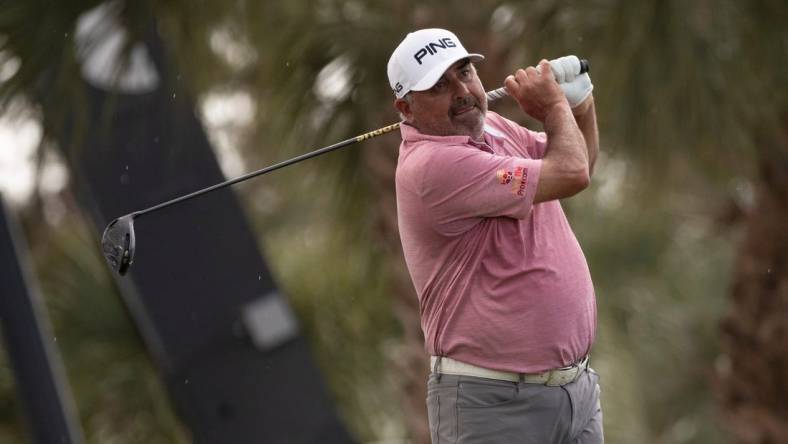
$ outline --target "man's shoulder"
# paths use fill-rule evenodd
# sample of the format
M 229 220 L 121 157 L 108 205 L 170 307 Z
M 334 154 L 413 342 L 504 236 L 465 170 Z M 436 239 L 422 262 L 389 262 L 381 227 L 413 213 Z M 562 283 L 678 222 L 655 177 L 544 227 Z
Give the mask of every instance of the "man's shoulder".
M 544 144 L 546 140 L 546 136 L 544 133 L 531 130 L 523 126 L 518 123 L 491 111 L 488 111 L 485 130 L 490 134 L 494 136 L 501 137 L 510 141 L 521 148 L 527 150 L 531 156 L 540 157 L 540 154 L 543 150 L 539 147 Z
M 487 126 L 497 132 L 514 133 L 530 133 L 532 131 L 509 119 L 498 114 L 493 111 L 488 111 L 485 122 Z
M 421 172 L 429 161 L 431 155 L 434 150 L 431 144 L 423 141 L 411 142 L 402 141 L 400 148 L 396 170 L 395 177 L 397 183 L 408 182 L 412 181 L 416 176 L 420 176 Z
M 411 143 L 403 143 L 400 148 L 397 170 L 411 170 L 423 168 L 434 162 L 438 162 L 446 156 L 452 156 L 456 155 L 456 149 L 461 149 L 469 145 L 456 142 L 447 142 L 422 141 Z

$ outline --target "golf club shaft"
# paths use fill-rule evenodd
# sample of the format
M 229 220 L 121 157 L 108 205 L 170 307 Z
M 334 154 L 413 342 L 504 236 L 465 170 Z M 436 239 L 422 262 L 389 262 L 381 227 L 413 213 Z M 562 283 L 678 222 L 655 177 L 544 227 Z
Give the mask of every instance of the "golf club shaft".
M 359 135 L 313 151 L 246 174 L 230 180 L 213 185 L 156 205 L 130 214 L 135 218 L 143 215 L 190 199 L 212 191 L 232 185 L 246 180 L 323 154 L 397 130 L 400 127 L 401 121 L 393 124 Z M 503 87 L 502 87 L 487 93 L 488 102 L 492 102 L 508 95 Z
M 400 122 L 384 127 L 375 130 L 316 150 L 246 174 L 231 180 L 226 181 L 182 196 L 133 213 L 135 217 L 181 202 L 218 189 L 226 187 L 269 172 L 312 158 L 343 147 L 390 132 L 399 128 Z
M 345 140 L 316 150 L 246 174 L 231 180 L 226 181 L 182 196 L 130 214 L 134 218 L 190 199 L 212 191 L 232 185 L 246 180 L 320 155 L 369 139 L 394 131 L 400 127 L 401 122 L 398 122 Z M 501 87 L 486 93 L 488 102 L 492 102 L 509 95 L 503 86 Z M 588 61 L 584 59 L 580 59 L 580 74 L 590 71 Z

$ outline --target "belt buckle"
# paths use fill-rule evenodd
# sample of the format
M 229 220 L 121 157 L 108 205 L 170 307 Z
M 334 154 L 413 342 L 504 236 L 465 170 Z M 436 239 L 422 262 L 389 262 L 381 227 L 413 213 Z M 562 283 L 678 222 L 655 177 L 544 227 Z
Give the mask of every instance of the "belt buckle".
M 575 381 L 584 368 L 582 364 L 576 364 L 572 366 L 559 369 L 552 370 L 549 372 L 547 380 L 543 385 L 550 386 L 562 386 Z
M 544 385 L 553 387 L 566 385 L 568 382 L 564 376 L 564 372 L 570 371 L 568 369 L 562 370 L 558 369 L 556 370 L 551 370 L 548 376 L 547 380 Z

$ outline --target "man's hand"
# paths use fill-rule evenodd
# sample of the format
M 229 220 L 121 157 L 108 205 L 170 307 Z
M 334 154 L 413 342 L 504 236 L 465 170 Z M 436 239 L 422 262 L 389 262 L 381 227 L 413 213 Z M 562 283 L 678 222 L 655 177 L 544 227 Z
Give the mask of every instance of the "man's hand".
M 550 112 L 566 102 L 564 94 L 555 78 L 549 62 L 544 59 L 539 62 L 538 68 L 532 67 L 517 70 L 514 75 L 510 75 L 505 79 L 504 84 L 509 95 L 516 99 L 524 112 L 543 123 Z
M 573 110 L 585 101 L 590 95 L 593 89 L 590 77 L 587 73 L 580 74 L 580 61 L 578 57 L 573 55 L 563 57 L 550 61 L 551 67 L 556 80 L 559 84 Z

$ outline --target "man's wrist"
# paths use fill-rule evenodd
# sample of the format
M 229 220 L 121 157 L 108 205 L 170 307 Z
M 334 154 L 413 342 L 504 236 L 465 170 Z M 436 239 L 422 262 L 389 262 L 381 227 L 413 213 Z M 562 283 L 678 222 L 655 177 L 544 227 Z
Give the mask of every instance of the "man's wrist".
M 551 117 L 564 115 L 569 114 L 571 116 L 572 110 L 569 104 L 566 100 L 562 100 L 555 103 L 548 108 L 545 114 L 545 119 L 543 123 L 547 123 L 551 118 Z
M 579 104 L 571 109 L 572 113 L 575 117 L 580 117 L 584 115 L 590 111 L 594 102 L 593 94 L 588 94 L 590 95 Z

